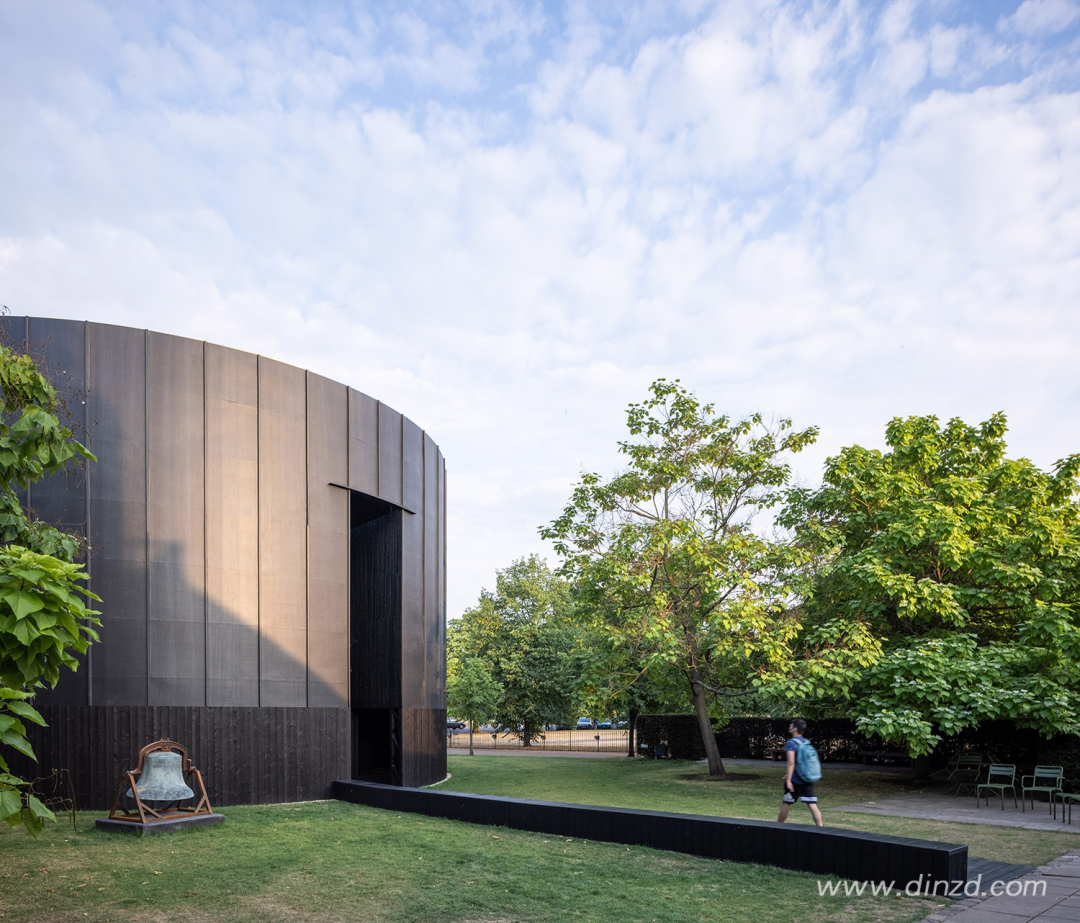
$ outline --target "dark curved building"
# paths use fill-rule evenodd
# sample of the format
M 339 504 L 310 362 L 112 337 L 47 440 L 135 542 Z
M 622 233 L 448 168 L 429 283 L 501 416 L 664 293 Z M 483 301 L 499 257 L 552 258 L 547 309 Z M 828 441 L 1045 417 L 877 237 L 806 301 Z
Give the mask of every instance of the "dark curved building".
M 87 536 L 90 588 L 101 597 L 101 636 L 78 669 L 35 700 L 50 726 L 32 733 L 39 764 L 13 767 L 32 776 L 63 767 L 71 773 L 80 807 L 106 807 L 122 769 L 132 766 L 139 747 L 163 735 L 185 744 L 202 771 L 215 804 L 263 803 L 327 797 L 333 778 L 373 779 L 401 785 L 426 785 L 445 778 L 445 691 L 446 481 L 443 455 L 429 436 L 397 411 L 345 385 L 267 358 L 205 342 L 119 326 L 31 317 L 2 318 L 8 340 L 45 360 L 97 463 L 32 484 L 26 500 L 39 518 Z

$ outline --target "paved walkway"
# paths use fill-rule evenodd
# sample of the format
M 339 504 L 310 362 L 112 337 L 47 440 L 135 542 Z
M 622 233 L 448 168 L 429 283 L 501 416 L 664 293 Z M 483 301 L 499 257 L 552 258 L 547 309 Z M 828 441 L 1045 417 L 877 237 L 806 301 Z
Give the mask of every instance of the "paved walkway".
M 1080 850 L 1068 854 L 1022 877 L 997 886 L 1006 893 L 968 898 L 925 918 L 924 923 L 1028 923 L 1077 923 L 1080 919 Z
M 1033 811 L 1029 805 L 1026 812 L 1013 807 L 1011 800 L 1007 800 L 1005 810 L 1001 809 L 1000 802 L 992 799 L 988 808 L 984 803 L 977 807 L 975 796 L 963 795 L 954 797 L 940 792 L 913 792 L 870 801 L 831 807 L 830 811 L 837 811 L 917 818 L 1012 827 L 1047 831 L 1080 833 L 1080 823 L 1065 824 L 1059 811 L 1057 819 L 1053 818 L 1046 803 L 1036 802 Z

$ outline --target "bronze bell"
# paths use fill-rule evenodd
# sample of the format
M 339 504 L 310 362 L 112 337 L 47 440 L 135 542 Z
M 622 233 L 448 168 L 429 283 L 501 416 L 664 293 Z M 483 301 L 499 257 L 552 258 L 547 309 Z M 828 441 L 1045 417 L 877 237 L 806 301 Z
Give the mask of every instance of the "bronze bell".
M 136 785 L 139 797 L 143 802 L 172 803 L 183 801 L 194 797 L 194 792 L 185 782 L 183 776 L 183 759 L 180 753 L 173 751 L 158 750 L 146 754 L 143 771 Z M 129 787 L 128 796 L 134 797 Z
M 201 774 L 191 761 L 185 747 L 164 737 L 140 749 L 137 769 L 124 771 L 117 787 L 108 820 L 144 824 L 168 820 L 181 820 L 199 815 L 212 815 L 212 810 Z M 135 802 L 134 810 L 130 810 L 122 804 L 124 795 Z M 184 808 L 179 807 L 180 802 L 197 798 L 197 804 Z

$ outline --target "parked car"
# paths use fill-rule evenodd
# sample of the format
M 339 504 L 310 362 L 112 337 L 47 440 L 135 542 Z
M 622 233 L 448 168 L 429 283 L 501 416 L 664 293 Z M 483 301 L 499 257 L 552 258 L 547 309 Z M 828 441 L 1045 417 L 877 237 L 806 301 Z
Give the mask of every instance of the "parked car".
M 611 729 L 614 727 L 613 723 L 611 719 L 606 719 L 598 724 L 597 725 L 597 729 Z
M 593 720 L 587 717 L 579 717 L 576 725 L 576 729 L 593 729 Z
M 461 720 L 453 718 L 447 718 L 446 726 L 448 730 L 455 730 L 464 729 L 467 727 L 467 723 Z

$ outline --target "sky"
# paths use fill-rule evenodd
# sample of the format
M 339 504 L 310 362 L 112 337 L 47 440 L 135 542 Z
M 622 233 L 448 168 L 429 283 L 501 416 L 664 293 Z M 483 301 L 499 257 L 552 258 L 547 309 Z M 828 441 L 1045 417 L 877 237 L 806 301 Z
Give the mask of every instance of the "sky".
M 882 446 L 887 420 L 916 413 L 979 422 L 1000 409 L 1009 416 L 1011 453 L 1045 466 L 1080 449 L 1080 4 L 1079 0 L 644 2 L 122 2 L 0 0 L 0 300 L 12 313 L 86 319 L 180 334 L 264 354 L 347 383 L 401 410 L 434 437 L 448 458 L 449 617 L 457 617 L 517 557 L 536 552 L 557 563 L 537 530 L 559 514 L 582 472 L 616 473 L 627 408 L 658 377 L 674 378 L 733 419 L 756 412 L 822 428 L 818 443 L 792 461 L 800 483 L 817 484 L 824 459 L 846 445 Z

